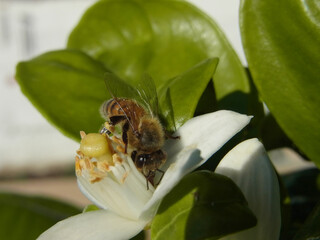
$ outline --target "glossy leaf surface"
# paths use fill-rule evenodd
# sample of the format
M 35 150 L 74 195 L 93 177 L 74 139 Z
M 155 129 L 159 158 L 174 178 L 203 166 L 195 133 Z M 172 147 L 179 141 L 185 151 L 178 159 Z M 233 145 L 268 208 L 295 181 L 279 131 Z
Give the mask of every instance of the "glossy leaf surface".
M 55 125 L 65 134 L 75 139 L 80 139 L 79 132 L 82 130 L 86 132 L 97 132 L 105 120 L 100 116 L 99 108 L 104 101 L 112 97 L 104 82 L 112 79 L 113 88 L 117 88 L 121 89 L 122 97 L 126 96 L 130 98 L 134 98 L 131 90 L 126 93 L 125 89 L 130 89 L 134 88 L 102 66 L 102 64 L 82 52 L 74 50 L 60 50 L 47 53 L 26 62 L 18 63 L 16 77 L 22 90 L 25 94 L 47 119 Z M 174 131 L 174 125 L 179 126 L 193 116 L 197 103 L 207 84 L 211 79 L 216 67 L 217 59 L 209 59 L 202 62 L 168 82 L 166 89 L 170 88 L 170 94 L 172 101 L 172 106 L 174 113 L 175 123 L 172 121 L 164 122 L 167 129 Z M 160 113 L 160 115 L 168 119 L 171 111 L 166 104 L 166 94 L 159 100 L 163 99 L 162 110 L 164 114 Z
M 318 202 L 318 204 L 314 209 L 308 218 L 302 229 L 301 229 L 295 237 L 294 240 L 302 240 L 315 239 L 319 239 L 320 237 L 320 205 Z
M 279 124 L 299 148 L 320 166 L 320 114 L 319 110 L 320 100 L 320 69 L 319 65 L 320 59 L 320 6 L 317 0 L 277 1 L 278 0 L 266 1 L 243 0 L 240 12 L 241 31 L 243 43 L 249 66 L 254 81 L 263 99 Z
M 92 204 L 91 204 L 89 205 L 88 205 L 84 208 L 82 212 L 86 212 L 99 210 L 99 209 L 96 205 Z
M 256 224 L 256 219 L 248 207 L 245 199 L 238 187 L 228 178 L 218 174 L 214 174 L 207 171 L 196 172 L 185 177 L 164 199 L 161 204 L 157 214 L 152 223 L 151 234 L 152 239 L 190 239 L 194 240 L 203 239 L 217 239 L 228 234 L 252 227 Z
M 181 74 L 200 62 L 208 58 L 219 57 L 219 63 L 214 80 L 217 100 L 229 97 L 229 101 L 222 101 L 220 108 L 235 110 L 246 114 L 249 104 L 247 95 L 250 91 L 250 85 L 244 69 L 232 48 L 219 28 L 210 18 L 190 4 L 184 1 L 114 0 L 98 2 L 87 11 L 69 37 L 68 47 L 82 50 L 96 59 L 102 61 L 105 66 L 121 77 L 134 85 L 146 71 L 154 78 L 157 86 L 163 85 L 164 82 Z M 230 98 L 234 99 L 230 106 Z M 241 96 L 240 100 L 234 97 Z M 234 92 L 239 93 L 234 96 Z
M 107 70 L 98 62 L 81 52 L 72 50 L 60 50 L 46 53 L 29 61 L 19 63 L 17 67 L 16 77 L 23 92 L 45 117 L 67 135 L 75 139 L 80 139 L 79 131 L 92 132 L 97 132 L 104 120 L 100 117 L 99 111 L 99 107 L 106 99 L 110 98 L 106 90 L 104 80 L 104 74 Z
M 208 59 L 198 64 L 189 70 L 174 78 L 167 81 L 159 95 L 160 103 L 160 107 L 162 110 L 162 115 L 164 119 L 170 119 L 170 113 L 171 115 L 170 107 L 168 107 L 168 96 L 172 105 L 173 116 L 175 125 L 169 123 L 168 121 L 167 126 L 168 130 L 173 131 L 178 128 L 185 123 L 188 119 L 192 118 L 196 109 L 198 102 L 206 87 L 213 75 L 218 63 L 218 59 L 214 58 L 215 59 Z M 169 89 L 170 98 L 167 94 L 167 89 Z
M 67 204 L 49 199 L 47 199 L 40 197 L 29 197 L 20 195 L 1 193 L 0 196 L 0 238 L 10 240 L 18 240 L 22 239 L 27 240 L 34 240 L 44 231 L 60 220 L 79 213 L 80 210 Z

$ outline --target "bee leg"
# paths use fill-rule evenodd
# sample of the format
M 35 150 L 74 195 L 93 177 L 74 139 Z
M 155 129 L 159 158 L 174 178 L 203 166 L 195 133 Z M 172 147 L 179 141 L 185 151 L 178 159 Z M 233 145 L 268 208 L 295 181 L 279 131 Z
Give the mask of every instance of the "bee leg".
M 155 172 L 153 171 L 149 171 L 147 175 L 144 175 L 146 179 L 147 190 L 149 190 L 149 181 L 154 187 L 154 183 L 153 181 L 155 176 Z
M 149 171 L 148 175 L 145 175 L 146 180 L 147 192 L 149 189 L 149 177 L 150 173 Z
M 111 135 L 111 131 L 108 131 L 110 130 L 105 127 L 102 127 L 100 130 L 100 134 L 105 134 L 109 136 Z
M 158 171 L 162 174 L 157 184 L 155 185 L 159 185 L 163 177 L 165 172 L 159 169 L 156 169 L 156 171 Z
M 127 154 L 128 137 L 127 133 L 129 129 L 129 125 L 128 121 L 124 124 L 122 134 L 122 140 L 125 145 L 125 154 Z
M 148 175 L 146 175 L 143 173 L 144 177 L 145 176 L 146 180 L 147 192 L 149 189 L 149 178 L 148 180 L 150 173 L 149 171 Z
M 121 122 L 122 121 L 126 120 L 127 119 L 125 115 L 116 115 L 118 116 L 113 116 L 109 118 L 110 124 L 114 126 L 115 125 Z
M 149 190 L 149 182 L 147 176 L 146 179 L 147 191 Z

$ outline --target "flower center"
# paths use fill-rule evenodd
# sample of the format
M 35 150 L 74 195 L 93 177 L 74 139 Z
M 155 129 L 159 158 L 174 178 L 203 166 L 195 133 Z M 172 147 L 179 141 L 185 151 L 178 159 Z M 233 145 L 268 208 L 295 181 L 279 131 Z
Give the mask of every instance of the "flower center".
M 80 148 L 77 152 L 75 165 L 76 173 L 80 187 L 88 197 L 92 201 L 101 208 L 108 209 L 120 215 L 130 218 L 135 219 L 139 217 L 141 211 L 146 203 L 151 197 L 154 191 L 154 187 L 150 184 L 147 185 L 146 179 L 142 173 L 138 171 L 134 163 L 131 158 L 131 154 L 124 154 L 124 150 L 122 142 L 115 136 L 110 137 L 104 133 L 94 133 L 86 134 L 81 131 L 81 141 Z

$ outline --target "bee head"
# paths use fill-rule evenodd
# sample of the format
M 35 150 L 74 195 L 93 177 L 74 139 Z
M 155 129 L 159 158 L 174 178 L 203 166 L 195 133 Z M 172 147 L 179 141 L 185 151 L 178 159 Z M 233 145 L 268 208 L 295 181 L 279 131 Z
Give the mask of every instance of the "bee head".
M 142 169 L 146 163 L 150 158 L 151 157 L 150 154 L 139 154 L 138 156 L 136 151 L 135 151 L 131 154 L 133 155 L 134 153 L 134 157 L 133 160 L 135 164 L 138 169 Z
M 151 170 L 152 169 L 154 170 L 161 166 L 165 161 L 167 156 L 166 155 L 161 149 L 151 153 L 147 153 L 134 151 L 132 152 L 131 157 L 135 164 L 138 169 L 141 169 L 145 167 L 148 167 L 150 171 L 150 166 L 152 166 Z

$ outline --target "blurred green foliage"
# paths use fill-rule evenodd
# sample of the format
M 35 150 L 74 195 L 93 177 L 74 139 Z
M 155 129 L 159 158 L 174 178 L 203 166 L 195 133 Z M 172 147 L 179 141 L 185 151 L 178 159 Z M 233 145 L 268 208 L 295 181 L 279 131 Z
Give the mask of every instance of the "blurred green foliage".
M 0 239 L 15 240 L 34 240 L 43 232 L 57 222 L 73 215 L 80 213 L 81 210 L 68 204 L 55 200 L 42 197 L 32 196 L 26 196 L 9 193 L 0 193 Z

